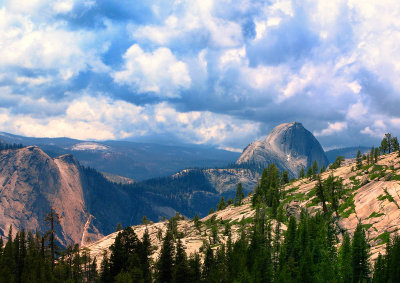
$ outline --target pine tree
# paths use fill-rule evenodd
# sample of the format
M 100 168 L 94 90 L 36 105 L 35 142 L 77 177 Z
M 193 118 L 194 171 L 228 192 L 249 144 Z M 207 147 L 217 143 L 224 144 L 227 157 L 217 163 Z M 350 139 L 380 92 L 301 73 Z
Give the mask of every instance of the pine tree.
M 388 150 L 390 142 L 388 144 L 388 141 L 386 137 L 386 134 L 384 138 L 383 138 L 381 142 L 380 150 L 383 154 L 387 154 L 386 153 Z
M 379 148 L 375 148 L 374 157 L 374 162 L 377 163 L 378 162 L 379 150 L 380 152 Z
M 318 167 L 317 161 L 314 160 L 312 167 L 312 174 L 314 179 L 315 179 L 317 174 L 318 174 L 319 170 L 319 165 Z
M 337 156 L 337 157 L 335 161 L 330 167 L 331 169 L 335 169 L 339 168 L 344 160 L 344 157 L 342 156 Z
M 358 150 L 356 159 L 356 163 L 357 169 L 361 169 L 362 167 L 362 159 L 361 152 L 362 151 Z
M 223 210 L 225 209 L 227 205 L 226 205 L 224 197 L 221 197 L 221 198 L 218 204 L 217 205 L 217 211 Z
M 103 254 L 103 259 L 101 263 L 100 272 L 100 282 L 104 283 L 111 282 L 112 282 L 113 278 L 110 269 L 110 264 L 108 256 L 107 251 L 104 251 Z
M 172 282 L 172 277 L 174 266 L 174 253 L 173 236 L 171 231 L 167 230 L 165 237 L 164 237 L 160 255 L 156 266 L 157 276 L 157 282 L 164 283 L 168 283 Z
M 242 204 L 242 201 L 244 197 L 244 192 L 243 188 L 242 183 L 239 183 L 237 186 L 234 202 L 235 206 L 238 206 Z
M 173 282 L 180 283 L 190 283 L 189 279 L 190 272 L 187 259 L 186 253 L 183 247 L 181 239 L 178 239 L 176 247 L 175 259 L 174 263 L 173 274 Z
M 299 179 L 301 179 L 305 177 L 305 171 L 304 167 L 301 167 L 299 175 Z
M 227 280 L 228 276 L 227 271 L 227 265 L 226 258 L 225 245 L 223 244 L 217 249 L 215 257 L 215 263 L 214 272 L 216 276 L 218 282 L 228 282 Z
M 369 163 L 372 164 L 374 163 L 374 159 L 375 151 L 374 147 L 372 145 L 370 152 L 370 159 Z
M 214 260 L 214 254 L 212 249 L 210 245 L 208 244 L 207 244 L 205 252 L 204 261 L 202 271 L 202 277 L 205 282 L 212 282 L 211 277 L 212 279 L 212 270 L 215 263 Z
M 322 203 L 324 214 L 328 213 L 327 212 L 326 199 L 324 189 L 324 187 L 322 183 L 321 178 L 319 175 L 318 178 L 317 184 L 315 188 L 316 192 L 316 195 Z
M 199 230 L 200 230 L 201 224 L 201 222 L 199 218 L 198 214 L 194 214 L 196 215 L 193 217 L 194 226 Z
M 391 140 L 392 150 L 394 152 L 399 150 L 399 142 L 397 137 L 393 137 Z
M 188 261 L 189 267 L 190 267 L 189 282 L 195 283 L 199 283 L 201 279 L 201 265 L 200 256 L 196 253 L 191 255 Z
M 391 133 L 387 133 L 384 138 L 386 141 L 388 153 L 391 153 L 393 148 L 392 141 L 392 137 Z
M 359 282 L 364 280 L 369 281 L 369 246 L 365 234 L 365 232 L 362 226 L 361 222 L 359 222 L 354 233 L 352 245 L 352 262 L 353 278 L 353 282 Z
M 4 268 L 5 270 L 1 273 L 3 273 L 4 281 L 7 282 L 11 282 L 16 281 L 15 275 L 16 273 L 15 252 L 15 246 L 13 240 L 12 234 L 13 234 L 12 230 L 12 225 L 10 225 L 8 236 L 7 238 L 8 240 L 4 248 L 3 255 L 3 260 Z
M 374 266 L 374 271 L 372 283 L 384 283 L 388 282 L 386 274 L 386 268 L 385 261 L 382 255 L 381 256 L 380 252 Z M 397 281 L 392 281 L 395 282 Z
M 284 185 L 288 183 L 289 183 L 289 173 L 286 169 L 282 174 L 281 180 L 281 184 Z
M 386 250 L 386 262 L 385 266 L 386 270 L 385 273 L 386 277 L 385 279 L 389 282 L 400 282 L 400 268 L 399 264 L 400 258 L 400 239 L 399 235 L 395 235 L 388 244 Z
M 149 283 L 153 282 L 152 281 L 151 270 L 150 262 L 152 253 L 152 249 L 149 232 L 148 229 L 146 229 L 142 239 L 142 243 L 140 247 L 140 252 L 141 268 L 143 275 L 144 282 Z
M 115 232 L 121 231 L 123 228 L 120 222 L 118 222 L 116 227 Z
M 131 227 L 127 227 L 120 232 L 119 232 L 114 242 L 110 247 L 111 252 L 110 259 L 110 272 L 113 277 L 117 276 L 120 272 L 126 272 L 132 270 L 136 267 L 141 268 L 140 264 L 140 260 L 138 256 L 142 247 L 140 242 L 136 234 Z
M 329 195 L 330 200 L 332 208 L 335 212 L 337 217 L 339 217 L 338 210 L 340 193 L 342 185 L 342 182 L 338 179 L 337 179 L 331 174 L 324 182 L 324 186 Z
M 307 179 L 308 177 L 311 181 L 313 174 L 313 172 L 312 167 L 309 167 L 307 171 Z
M 142 219 L 142 224 L 147 225 L 150 223 L 150 222 L 147 217 L 147 216 L 144 215 Z
M 60 218 L 61 218 L 58 214 L 52 207 L 44 220 L 50 225 L 50 231 L 49 229 L 48 233 L 50 236 L 50 240 L 51 260 L 51 267 L 52 271 L 54 269 L 55 253 L 57 246 L 56 248 L 55 235 L 55 231 L 56 225 L 60 223 Z

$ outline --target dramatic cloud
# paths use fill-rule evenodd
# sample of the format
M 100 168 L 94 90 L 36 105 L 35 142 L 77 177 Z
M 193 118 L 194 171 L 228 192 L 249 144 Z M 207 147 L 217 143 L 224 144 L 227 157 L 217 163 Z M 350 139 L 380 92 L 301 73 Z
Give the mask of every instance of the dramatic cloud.
M 319 132 L 314 132 L 314 135 L 318 137 L 319 136 L 329 136 L 335 133 L 339 133 L 344 130 L 347 129 L 347 122 L 341 122 L 329 123 L 328 121 L 329 126 L 325 129 Z
M 400 2 L 394 0 L 376 1 L 370 0 L 308 1 L 280 0 L 267 1 L 247 0 L 136 1 L 36 0 L 21 4 L 17 1 L 5 0 L 0 3 L 0 130 L 32 136 L 65 136 L 83 139 L 153 139 L 167 137 L 175 142 L 204 143 L 234 150 L 242 148 L 255 139 L 265 136 L 272 127 L 282 122 L 299 121 L 317 135 L 324 147 L 377 144 L 383 134 L 390 131 L 395 135 L 400 135 L 400 54 L 398 46 L 400 39 Z
M 160 48 L 151 53 L 145 53 L 137 44 L 133 44 L 124 55 L 125 64 L 123 70 L 119 71 L 114 74 L 114 79 L 117 83 L 130 85 L 135 88 L 136 88 L 139 93 L 153 92 L 160 96 L 173 97 L 179 96 L 179 88 L 189 88 L 191 81 L 191 79 L 188 73 L 188 69 L 185 63 L 181 61 L 177 61 L 175 57 L 168 48 Z

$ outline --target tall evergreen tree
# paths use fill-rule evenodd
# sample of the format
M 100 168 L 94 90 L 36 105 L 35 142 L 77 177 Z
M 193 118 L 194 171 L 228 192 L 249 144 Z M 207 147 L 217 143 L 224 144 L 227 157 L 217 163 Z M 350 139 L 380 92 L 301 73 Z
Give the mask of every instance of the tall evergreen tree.
M 309 178 L 311 180 L 313 176 L 313 172 L 312 167 L 309 167 L 307 171 L 307 178 Z
M 387 151 L 389 151 L 390 139 L 389 141 L 386 137 L 387 133 L 384 138 L 383 138 L 381 142 L 380 151 L 384 154 L 386 154 Z
M 379 148 L 375 148 L 374 157 L 374 162 L 377 163 L 378 161 L 379 152 L 380 152 Z
M 361 169 L 362 165 L 362 157 L 361 152 L 362 151 L 358 150 L 356 158 L 356 163 L 357 169 Z
M 392 147 L 392 151 L 394 152 L 399 150 L 399 142 L 397 137 L 393 137 L 391 141 Z
M 393 148 L 392 139 L 392 137 L 391 133 L 386 133 L 384 139 L 386 140 L 387 148 L 388 153 L 391 153 Z
M 188 261 L 189 267 L 190 267 L 189 282 L 195 283 L 199 283 L 201 280 L 201 262 L 199 254 L 196 253 L 191 255 Z
M 328 213 L 327 212 L 326 200 L 323 183 L 322 184 L 321 178 L 322 177 L 318 176 L 318 180 L 315 188 L 316 192 L 316 195 L 321 202 L 322 202 L 323 210 L 324 214 Z
M 317 174 L 318 174 L 319 170 L 319 168 L 318 164 L 316 160 L 314 160 L 312 167 L 312 174 L 314 179 L 315 179 Z
M 214 263 L 215 265 L 214 258 L 214 254 L 210 244 L 207 244 L 206 247 L 205 253 L 203 266 L 202 271 L 202 277 L 205 282 L 213 282 L 213 272 L 212 274 Z
M 60 217 L 56 211 L 52 208 L 51 208 L 45 219 L 45 220 L 48 224 L 50 227 L 50 231 L 49 229 L 48 233 L 50 236 L 50 241 L 51 261 L 51 267 L 53 271 L 54 267 L 54 266 L 56 247 L 55 235 L 56 231 L 55 232 L 56 225 L 60 223 Z
M 190 272 L 187 258 L 181 239 L 178 239 L 176 247 L 175 259 L 174 263 L 173 274 L 173 282 L 180 283 L 189 283 L 190 276 Z
M 152 249 L 149 232 L 148 229 L 146 229 L 142 239 L 142 243 L 140 249 L 141 270 L 142 270 L 144 282 L 148 283 L 152 282 L 151 269 L 150 262 L 152 253 Z
M 242 184 L 243 183 L 239 183 L 237 186 L 234 202 L 235 206 L 238 206 L 242 204 L 242 201 L 244 197 L 244 190 Z
M 305 177 L 305 171 L 304 167 L 301 167 L 299 175 L 299 179 L 301 179 Z
M 114 245 L 113 243 L 110 248 L 111 252 L 110 259 L 110 272 L 113 277 L 117 276 L 120 272 L 127 272 L 136 268 L 141 268 L 139 254 L 142 248 L 141 243 L 138 238 L 136 234 L 131 227 L 127 227 L 120 231 L 115 239 Z
M 289 173 L 286 169 L 282 174 L 281 181 L 282 185 L 284 185 L 288 183 L 289 183 Z
M 364 280 L 369 281 L 369 275 L 370 271 L 369 266 L 369 246 L 365 235 L 365 231 L 362 226 L 361 222 L 359 222 L 355 230 L 353 238 L 352 247 L 352 258 L 353 282 L 358 283 L 356 282 L 361 282 Z
M 157 282 L 162 283 L 168 283 L 173 282 L 173 276 L 172 278 L 174 267 L 174 258 L 175 256 L 173 240 L 173 236 L 171 231 L 167 230 L 165 237 L 164 237 L 160 255 L 157 264 L 156 268 L 157 276 Z
M 400 239 L 399 235 L 395 235 L 390 241 L 387 246 L 386 250 L 385 265 L 385 279 L 389 282 L 400 282 L 400 268 L 399 264 L 400 260 Z
M 389 282 L 387 279 L 386 273 L 386 269 L 385 260 L 383 256 L 379 253 L 379 254 L 374 266 L 374 271 L 372 283 L 384 283 Z
M 110 264 L 107 252 L 105 250 L 103 253 L 103 259 L 101 263 L 100 270 L 100 282 L 104 283 L 111 282 L 112 282 L 113 278 L 113 277 L 110 270 Z
M 218 204 L 217 205 L 217 211 L 219 211 L 225 209 L 227 205 L 226 204 L 224 197 L 222 196 Z

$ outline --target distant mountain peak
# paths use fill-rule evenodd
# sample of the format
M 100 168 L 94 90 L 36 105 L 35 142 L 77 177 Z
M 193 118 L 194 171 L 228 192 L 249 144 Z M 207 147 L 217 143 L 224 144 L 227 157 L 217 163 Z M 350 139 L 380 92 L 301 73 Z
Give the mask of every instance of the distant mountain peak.
M 294 176 L 298 175 L 301 168 L 310 166 L 315 159 L 320 166 L 329 164 L 322 147 L 311 132 L 304 128 L 302 124 L 298 122 L 290 122 L 281 124 L 272 129 L 265 139 L 264 141 L 255 141 L 246 148 L 238 159 L 237 164 L 250 163 L 258 163 L 267 164 L 274 163 L 282 170 L 287 170 Z

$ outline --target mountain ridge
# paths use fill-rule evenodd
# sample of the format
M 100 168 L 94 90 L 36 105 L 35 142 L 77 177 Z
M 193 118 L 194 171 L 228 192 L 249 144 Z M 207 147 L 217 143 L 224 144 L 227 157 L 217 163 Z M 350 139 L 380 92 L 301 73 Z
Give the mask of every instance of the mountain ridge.
M 236 161 L 240 153 L 228 151 L 211 147 L 199 145 L 178 145 L 174 146 L 151 143 L 144 143 L 125 141 L 85 141 L 68 138 L 36 138 L 26 137 L 0 132 L 0 141 L 11 144 L 16 143 L 21 143 L 27 146 L 34 145 L 39 147 L 50 156 L 54 158 L 66 154 L 73 154 L 81 165 L 94 168 L 99 171 L 132 179 L 136 181 L 140 181 L 152 178 L 162 177 L 171 175 L 183 169 L 197 167 L 219 167 Z

